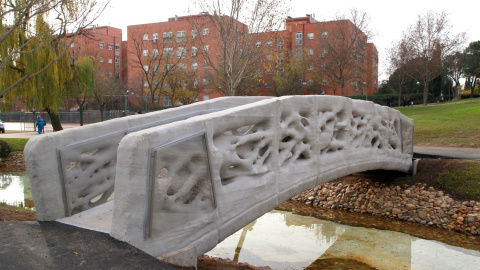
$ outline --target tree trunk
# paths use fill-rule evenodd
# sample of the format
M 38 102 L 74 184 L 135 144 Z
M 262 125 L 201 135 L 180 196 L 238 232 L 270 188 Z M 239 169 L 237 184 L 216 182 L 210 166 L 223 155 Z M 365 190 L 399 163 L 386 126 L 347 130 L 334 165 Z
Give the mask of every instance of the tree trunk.
M 428 91 L 429 93 L 428 85 L 428 81 L 424 81 L 424 92 L 423 101 L 423 105 L 427 105 L 428 101 Z
M 80 126 L 83 126 L 84 122 L 83 121 L 83 107 L 82 105 L 79 109 L 79 113 L 80 119 L 79 118 Z
M 402 92 L 401 85 L 399 87 L 398 103 L 398 107 L 401 107 L 401 96 Z
M 52 126 L 54 131 L 59 131 L 63 130 L 58 113 L 51 110 L 47 107 L 45 109 L 49 115 L 50 117 Z
M 101 120 L 103 123 L 104 119 L 105 103 L 101 104 L 99 107 Z

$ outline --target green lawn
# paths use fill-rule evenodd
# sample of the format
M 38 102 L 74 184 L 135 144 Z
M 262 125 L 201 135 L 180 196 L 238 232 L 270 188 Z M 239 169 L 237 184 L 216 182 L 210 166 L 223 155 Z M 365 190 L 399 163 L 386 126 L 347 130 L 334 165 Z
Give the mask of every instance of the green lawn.
M 11 146 L 13 151 L 23 151 L 25 146 L 25 145 L 29 139 L 19 138 L 0 138 L 0 140 L 4 140 L 5 141 Z
M 421 105 L 409 107 L 402 107 L 396 108 L 401 112 L 408 117 L 414 119 L 415 131 L 415 145 L 435 146 L 456 147 L 465 147 L 480 148 L 480 98 L 475 99 L 470 99 L 453 102 L 448 102 L 428 105 L 426 106 Z

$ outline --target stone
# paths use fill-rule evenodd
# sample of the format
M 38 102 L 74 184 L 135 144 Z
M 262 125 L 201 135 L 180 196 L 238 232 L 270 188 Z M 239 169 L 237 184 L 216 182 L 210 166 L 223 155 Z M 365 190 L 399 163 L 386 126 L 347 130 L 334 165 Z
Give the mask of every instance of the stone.
M 416 208 L 417 207 L 413 204 L 407 204 L 406 207 L 408 210 L 415 210 Z
M 392 210 L 392 214 L 394 215 L 398 215 L 398 214 L 402 213 L 402 210 L 397 208 L 393 208 Z
M 427 212 L 423 211 L 425 210 L 420 210 L 416 212 L 418 213 L 417 214 L 420 219 L 425 220 L 427 217 Z

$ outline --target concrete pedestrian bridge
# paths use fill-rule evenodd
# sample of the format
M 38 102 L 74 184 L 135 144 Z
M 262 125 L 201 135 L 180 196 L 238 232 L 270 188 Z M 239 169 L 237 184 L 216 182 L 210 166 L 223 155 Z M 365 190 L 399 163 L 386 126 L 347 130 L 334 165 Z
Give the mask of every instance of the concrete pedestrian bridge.
M 54 133 L 34 137 L 25 146 L 25 157 L 38 219 L 42 221 L 55 220 L 65 223 L 106 232 L 116 239 L 127 242 L 156 257 L 179 253 L 184 260 L 196 261 L 196 257 L 212 249 L 216 244 L 281 203 L 305 190 L 348 174 L 376 169 L 395 170 L 406 172 L 412 169 L 413 141 L 413 121 L 396 110 L 369 102 L 334 96 L 289 96 L 277 98 L 257 97 L 227 97 L 147 114 L 126 117 Z

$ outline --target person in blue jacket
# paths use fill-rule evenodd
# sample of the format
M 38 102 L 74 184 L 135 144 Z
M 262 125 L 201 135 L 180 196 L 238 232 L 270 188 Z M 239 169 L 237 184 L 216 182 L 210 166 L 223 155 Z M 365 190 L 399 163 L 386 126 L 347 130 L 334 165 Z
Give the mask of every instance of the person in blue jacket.
M 45 124 L 45 120 L 44 120 L 39 116 L 37 117 L 36 126 L 38 130 L 38 134 L 41 134 L 46 123 Z

